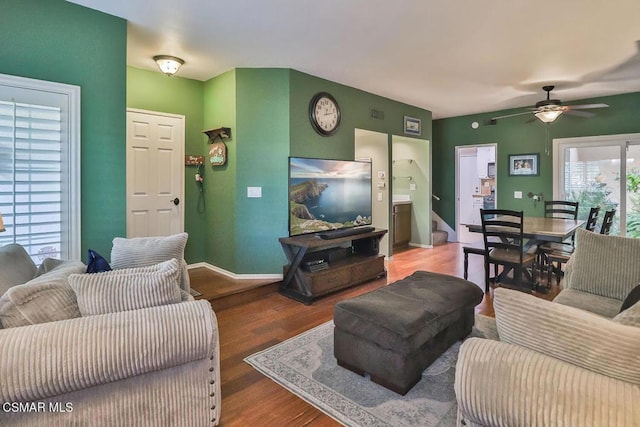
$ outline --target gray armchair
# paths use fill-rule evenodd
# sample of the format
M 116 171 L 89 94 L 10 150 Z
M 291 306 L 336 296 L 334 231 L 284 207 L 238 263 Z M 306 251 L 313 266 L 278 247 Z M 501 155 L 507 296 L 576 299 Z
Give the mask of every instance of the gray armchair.
M 142 279 L 154 275 L 152 267 L 146 267 L 143 273 L 125 273 L 115 282 L 104 273 L 88 275 L 80 274 L 86 267 L 80 262 L 59 263 L 50 271 L 33 278 L 37 270 L 20 245 L 0 248 L 0 272 L 16 269 L 22 270 L 2 277 L 20 280 L 31 277 L 27 283 L 0 283 L 7 289 L 0 293 L 0 425 L 23 426 L 63 426 L 74 425 L 101 426 L 124 425 L 175 426 L 214 426 L 219 424 L 221 400 L 218 326 L 215 314 L 207 301 L 196 301 L 186 292 L 175 289 L 173 303 L 114 312 L 104 310 L 118 305 L 117 299 L 123 295 L 130 301 L 132 293 L 103 293 L 98 302 L 94 303 L 91 290 L 103 285 L 125 287 L 132 284 L 121 278 Z M 161 265 L 171 273 L 157 273 L 172 280 L 177 289 L 180 263 L 174 259 Z M 75 281 L 80 284 L 90 281 L 87 292 L 75 294 L 69 283 Z M 92 310 L 103 310 L 103 314 L 85 315 L 82 304 Z
M 579 230 L 576 250 L 571 258 L 565 278 L 565 287 L 553 302 L 507 289 L 495 289 L 494 304 L 499 341 L 471 338 L 462 343 L 456 368 L 455 391 L 458 404 L 458 425 L 474 426 L 640 426 L 640 306 L 639 302 L 620 312 L 623 300 L 640 281 L 640 240 L 596 234 Z

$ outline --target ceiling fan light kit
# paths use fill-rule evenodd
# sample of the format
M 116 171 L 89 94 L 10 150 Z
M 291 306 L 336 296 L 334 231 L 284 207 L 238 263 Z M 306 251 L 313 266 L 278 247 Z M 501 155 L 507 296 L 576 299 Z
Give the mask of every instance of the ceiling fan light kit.
M 546 99 L 536 103 L 534 107 L 529 108 L 529 111 L 505 115 L 491 118 L 489 124 L 496 124 L 498 119 L 529 114 L 534 114 L 542 123 L 552 123 L 561 115 L 566 112 L 568 114 L 584 117 L 591 117 L 595 114 L 579 110 L 610 107 L 606 104 L 602 104 L 568 105 L 563 105 L 561 101 L 557 99 L 550 99 L 550 93 L 555 87 L 550 85 L 542 88 L 547 94 Z
M 545 123 L 550 123 L 554 121 L 562 114 L 563 110 L 561 108 L 559 109 L 552 109 L 539 111 L 535 113 L 535 116 L 540 120 Z

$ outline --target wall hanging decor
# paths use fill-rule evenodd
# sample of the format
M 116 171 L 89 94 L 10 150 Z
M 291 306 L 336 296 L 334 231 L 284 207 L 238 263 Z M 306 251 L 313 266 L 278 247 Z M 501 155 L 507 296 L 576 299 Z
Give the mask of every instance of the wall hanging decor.
M 538 152 L 531 154 L 509 155 L 509 176 L 535 176 L 539 175 L 539 160 L 540 156 Z
M 409 135 L 413 135 L 420 136 L 421 134 L 421 121 L 420 119 L 407 116 L 404 116 L 404 133 Z
M 209 151 L 209 158 L 211 166 L 221 166 L 225 164 L 227 159 L 227 149 L 223 139 L 230 137 L 231 129 L 224 127 L 207 130 L 202 131 L 209 137 L 209 143 L 211 143 Z M 215 140 L 219 139 L 219 141 Z

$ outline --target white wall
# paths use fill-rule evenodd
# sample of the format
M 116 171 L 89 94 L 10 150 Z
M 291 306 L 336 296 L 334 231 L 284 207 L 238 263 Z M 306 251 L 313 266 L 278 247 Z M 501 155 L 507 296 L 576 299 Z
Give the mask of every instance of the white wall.
M 431 223 L 432 195 L 431 176 L 431 149 L 429 140 L 424 140 L 392 135 L 392 158 L 393 162 L 392 173 L 398 178 L 392 181 L 392 194 L 409 194 L 412 204 L 412 236 L 410 244 L 414 246 L 428 247 L 432 246 Z M 411 176 L 411 180 L 405 178 Z
M 355 160 L 366 158 L 371 159 L 372 163 L 372 225 L 377 228 L 390 230 L 390 184 L 388 138 L 387 134 L 359 129 L 355 129 Z M 380 253 L 388 257 L 391 253 L 389 233 L 387 233 L 381 241 L 380 249 Z M 378 172 L 384 173 L 384 178 L 378 178 Z M 385 183 L 383 188 L 378 187 L 378 182 Z

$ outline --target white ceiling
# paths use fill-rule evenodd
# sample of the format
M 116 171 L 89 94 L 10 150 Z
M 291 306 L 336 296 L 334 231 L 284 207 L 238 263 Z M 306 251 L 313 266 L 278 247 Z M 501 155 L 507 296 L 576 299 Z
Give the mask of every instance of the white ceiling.
M 565 101 L 640 91 L 640 0 L 566 0 L 544 1 L 522 0 L 326 0 L 322 1 L 292 0 L 74 0 L 70 2 L 128 19 L 128 66 L 157 70 L 152 57 L 159 54 L 175 55 L 187 61 L 178 74 L 183 77 L 207 80 L 235 67 L 276 67 L 291 68 L 432 111 L 435 119 L 532 105 L 546 96 L 541 88 L 545 84 L 555 84 L 557 88 L 552 95 Z

